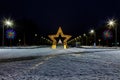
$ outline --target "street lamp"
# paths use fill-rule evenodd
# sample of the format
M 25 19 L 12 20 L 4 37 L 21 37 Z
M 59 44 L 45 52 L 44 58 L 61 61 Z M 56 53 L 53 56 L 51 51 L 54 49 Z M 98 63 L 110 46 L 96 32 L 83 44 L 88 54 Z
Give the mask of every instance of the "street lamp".
M 3 23 L 5 26 L 9 27 L 13 27 L 14 23 L 13 25 L 13 20 L 7 19 L 5 19 Z
M 89 31 L 91 32 L 89 33 L 94 34 L 95 31 L 93 29 Z
M 99 47 L 100 45 L 101 39 L 97 40 L 99 41 Z
M 19 41 L 19 47 L 20 45 L 21 39 L 17 40 Z
M 35 34 L 35 37 L 37 37 L 37 34 Z
M 85 42 L 86 40 L 86 43 L 85 43 L 87 47 L 87 35 L 85 33 L 82 35 L 86 38 Z
M 90 34 L 94 34 L 94 45 L 96 48 L 96 33 L 94 29 L 92 29 L 91 31 L 90 29 Z
M 112 19 L 107 22 L 108 24 L 107 25 L 111 26 L 109 27 L 114 27 L 116 23 L 116 21 Z
M 117 31 L 116 20 L 111 19 L 111 21 L 110 19 L 107 23 L 108 26 L 115 28 L 115 45 L 117 48 Z
M 4 46 L 4 27 L 6 26 L 12 28 L 14 24 L 14 21 L 10 19 L 4 19 L 3 22 L 3 33 L 2 42 L 2 46 Z
M 80 34 L 79 39 L 80 45 L 82 45 L 83 40 L 81 35 Z
M 35 39 L 35 44 L 36 46 L 38 42 L 37 41 L 37 36 L 39 35 L 35 34 L 34 33 Z

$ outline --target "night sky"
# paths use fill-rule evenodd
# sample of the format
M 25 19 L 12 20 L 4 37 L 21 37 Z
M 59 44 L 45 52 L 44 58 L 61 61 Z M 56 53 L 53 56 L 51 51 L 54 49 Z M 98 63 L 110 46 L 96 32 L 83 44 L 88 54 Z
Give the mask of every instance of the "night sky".
M 31 34 L 37 33 L 41 35 L 45 35 L 52 34 L 56 33 L 59 26 L 61 26 L 65 34 L 69 34 L 75 36 L 80 35 L 84 33 L 87 33 L 91 28 L 95 28 L 96 29 L 100 27 L 105 25 L 107 20 L 110 18 L 114 18 L 118 20 L 119 20 L 120 16 L 120 1 L 118 0 L 0 0 L 0 17 L 1 21 L 5 16 L 6 18 L 10 17 L 10 18 L 15 20 L 16 26 L 15 28 L 18 33 L 22 33 L 23 32 Z

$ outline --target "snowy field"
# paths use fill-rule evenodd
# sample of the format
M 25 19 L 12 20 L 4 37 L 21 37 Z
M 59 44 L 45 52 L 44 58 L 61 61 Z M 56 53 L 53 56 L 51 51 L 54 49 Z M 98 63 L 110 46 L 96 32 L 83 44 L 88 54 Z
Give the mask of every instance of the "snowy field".
M 101 51 L 108 50 L 113 50 L 115 49 L 111 49 L 107 48 L 109 49 L 104 48 L 102 49 L 96 48 L 94 49 L 90 47 L 89 49 L 89 47 L 81 48 L 72 48 L 64 49 L 62 48 L 52 49 L 49 47 L 42 48 L 37 46 L 32 46 L 28 47 L 8 47 L 0 48 L 0 59 L 16 58 L 22 57 L 37 56 L 41 56 L 55 54 L 62 54 L 66 53 L 81 52 L 88 52 L 95 51 L 99 51 L 103 50 Z M 85 49 L 86 48 L 88 49 Z
M 15 61 L 7 62 L 0 62 L 0 80 L 120 80 L 120 50 L 118 49 L 103 49 L 95 48 L 97 49 L 87 48 L 70 48 L 65 50 L 60 48 L 53 50 L 55 49 L 47 48 L 36 48 L 32 49 L 0 49 L 0 58 L 3 59 L 12 58 L 32 56 L 39 56 L 34 59 L 28 60 Z

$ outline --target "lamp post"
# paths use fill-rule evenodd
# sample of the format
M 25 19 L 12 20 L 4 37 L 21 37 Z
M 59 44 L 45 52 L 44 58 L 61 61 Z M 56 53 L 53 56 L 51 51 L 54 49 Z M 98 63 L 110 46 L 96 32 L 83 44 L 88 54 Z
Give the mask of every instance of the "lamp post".
M 87 45 L 87 36 L 84 32 L 83 36 L 86 38 L 85 41 L 86 47 Z
M 94 47 L 96 47 L 96 33 L 94 29 L 92 29 L 91 31 L 90 29 L 90 34 L 94 34 Z
M 19 41 L 19 47 L 21 44 L 21 39 L 17 40 Z
M 3 26 L 3 31 L 2 35 L 3 33 L 2 40 L 2 46 L 4 46 L 4 24 Z
M 37 45 L 37 36 L 39 35 L 35 34 L 34 33 L 35 39 L 35 45 Z
M 101 39 L 97 40 L 99 41 L 99 46 L 102 45 L 100 44 L 101 40 Z
M 117 48 L 117 31 L 116 20 L 110 19 L 112 20 L 109 20 L 107 25 L 111 27 L 115 28 L 115 45 Z
M 4 46 L 4 33 L 5 25 L 7 27 L 11 27 L 12 28 L 14 24 L 13 20 L 8 19 L 4 19 L 3 22 L 3 31 L 2 35 L 3 33 L 2 40 L 2 46 Z

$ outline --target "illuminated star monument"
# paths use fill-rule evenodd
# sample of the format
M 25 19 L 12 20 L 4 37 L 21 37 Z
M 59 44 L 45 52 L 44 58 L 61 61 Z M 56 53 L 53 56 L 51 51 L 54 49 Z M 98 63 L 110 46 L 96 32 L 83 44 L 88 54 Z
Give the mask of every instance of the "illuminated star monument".
M 62 28 L 60 26 L 57 32 L 57 34 L 47 36 L 53 41 L 52 44 L 52 49 L 56 49 L 56 46 L 57 42 L 55 38 L 58 38 L 60 36 L 63 38 L 65 38 L 63 42 L 64 46 L 64 49 L 68 48 L 67 47 L 67 42 L 71 37 L 71 35 L 67 35 L 63 34 Z

